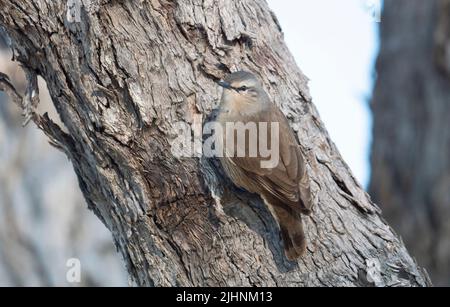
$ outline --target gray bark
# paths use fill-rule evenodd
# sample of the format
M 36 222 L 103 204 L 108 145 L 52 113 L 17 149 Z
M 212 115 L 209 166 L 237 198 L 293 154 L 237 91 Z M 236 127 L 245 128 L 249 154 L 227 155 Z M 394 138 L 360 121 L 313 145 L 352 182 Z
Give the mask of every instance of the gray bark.
M 370 192 L 375 201 L 384 205 L 383 210 L 386 217 L 393 227 L 400 232 L 412 254 L 418 258 L 420 264 L 427 268 L 435 284 L 442 285 L 450 285 L 450 123 L 450 0 L 432 0 L 428 1 L 412 0 L 386 1 L 381 26 L 381 51 L 377 63 L 378 78 L 372 104 L 374 115 L 374 140 L 372 152 L 372 164 L 373 170 L 370 187 Z
M 309 95 L 306 78 L 297 67 L 284 42 L 280 27 L 265 1 L 192 0 L 180 1 L 82 1 L 81 22 L 68 23 L 65 4 L 50 0 L 0 0 L 3 14 L 0 22 L 9 34 L 17 60 L 25 64 L 32 82 L 34 73 L 41 75 L 47 81 L 53 101 L 65 127 L 56 126 L 49 118 L 32 112 L 31 118 L 70 159 L 78 176 L 80 187 L 89 206 L 109 229 L 135 283 L 144 286 L 391 286 L 429 286 L 426 276 L 409 255 L 400 239 L 381 218 L 380 211 L 356 181 L 326 132 Z M 191 123 L 196 116 L 210 117 L 220 98 L 220 91 L 215 81 L 237 68 L 257 72 L 274 102 L 285 112 L 297 134 L 307 163 L 316 202 L 312 217 L 305 219 L 306 234 L 309 242 L 307 255 L 295 264 L 285 259 L 276 223 L 257 197 L 234 188 L 216 166 L 216 161 L 204 158 L 176 158 L 171 154 L 170 143 L 177 137 L 176 122 Z M 25 107 L 32 102 L 32 91 L 28 91 Z
M 6 95 L 0 92 L 0 286 L 95 286 L 128 285 L 127 276 L 111 239 L 111 234 L 85 206 L 73 169 L 65 156 L 49 145 L 46 136 L 32 125 L 22 128 L 20 109 L 9 103 Z M 11 77 L 19 92 L 25 90 L 25 78 L 17 63 L 11 62 L 11 54 L 0 47 L 0 69 Z M 81 263 L 81 283 L 69 283 L 65 276 L 68 270 L 66 263 L 70 258 L 78 258 Z M 49 110 L 53 117 L 57 116 L 44 83 L 40 79 L 40 99 L 39 110 Z

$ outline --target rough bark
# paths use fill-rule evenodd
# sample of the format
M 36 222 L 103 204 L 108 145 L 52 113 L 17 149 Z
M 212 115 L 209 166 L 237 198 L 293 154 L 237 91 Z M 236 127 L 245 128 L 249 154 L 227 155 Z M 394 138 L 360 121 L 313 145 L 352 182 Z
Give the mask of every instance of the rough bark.
M 0 286 L 96 286 L 127 285 L 127 276 L 111 239 L 111 235 L 98 219 L 85 208 L 83 198 L 77 186 L 77 180 L 73 171 L 65 156 L 50 146 L 45 135 L 33 126 L 21 127 L 21 111 L 7 100 L 8 96 L 0 92 Z M 0 46 L 0 70 L 9 75 L 20 93 L 25 89 L 25 79 L 17 63 L 11 62 L 11 54 Z M 68 283 L 66 276 L 68 268 L 65 263 L 73 257 L 81 261 L 81 283 Z M 38 110 L 51 110 L 51 114 L 56 114 L 44 83 L 40 82 L 41 102 Z
M 65 128 L 59 128 L 48 117 L 33 113 L 32 118 L 57 146 L 68 155 L 78 176 L 80 187 L 89 206 L 111 231 L 118 249 L 122 254 L 131 277 L 138 285 L 155 286 L 347 286 L 386 285 L 429 286 L 426 276 L 409 255 L 400 239 L 381 218 L 380 211 L 356 181 L 326 132 L 309 95 L 306 78 L 297 67 L 284 42 L 280 27 L 265 1 L 192 0 L 180 1 L 83 1 L 80 23 L 66 21 L 65 3 L 49 0 L 0 0 L 3 14 L 0 22 L 9 34 L 16 57 L 28 69 L 31 81 L 33 73 L 43 76 Z M 297 263 L 288 262 L 285 258 L 275 221 L 256 196 L 235 189 L 224 177 L 214 160 L 203 158 L 176 158 L 171 154 L 170 144 L 177 136 L 176 122 L 192 123 L 197 116 L 209 119 L 220 98 L 220 90 L 214 81 L 237 69 L 246 69 L 258 74 L 272 98 L 284 111 L 298 135 L 307 163 L 316 202 L 312 217 L 304 220 L 309 244 L 307 255 Z M 378 261 L 380 271 L 372 266 Z
M 377 65 L 378 79 L 375 90 L 372 106 L 374 113 L 374 140 L 372 152 L 372 162 L 373 170 L 370 188 L 370 192 L 376 202 L 384 205 L 383 211 L 391 225 L 400 232 L 412 254 L 418 257 L 419 262 L 428 269 L 434 282 L 441 285 L 450 285 L 450 120 L 450 0 L 432 0 L 428 1 L 412 0 L 386 1 L 381 26 L 381 50 Z

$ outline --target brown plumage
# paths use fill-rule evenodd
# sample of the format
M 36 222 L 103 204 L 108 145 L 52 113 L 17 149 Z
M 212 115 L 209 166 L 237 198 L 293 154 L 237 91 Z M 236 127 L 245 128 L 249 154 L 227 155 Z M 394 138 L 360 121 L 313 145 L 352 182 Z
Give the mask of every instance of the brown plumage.
M 269 149 L 276 140 L 271 140 L 270 123 L 279 122 L 279 134 L 277 134 L 279 145 L 279 162 L 271 168 L 263 168 L 260 162 L 269 159 L 261 157 L 258 150 L 258 155 L 251 158 L 249 148 L 249 133 L 245 139 L 245 157 L 237 157 L 237 146 L 231 147 L 230 142 L 224 142 L 224 157 L 220 159 L 222 165 L 225 172 L 236 185 L 249 191 L 260 195 L 278 222 L 284 244 L 286 257 L 290 260 L 294 260 L 303 255 L 306 250 L 306 242 L 302 224 L 301 214 L 310 214 L 312 204 L 309 183 L 305 168 L 303 157 L 293 131 L 284 115 L 277 106 L 273 104 L 257 79 L 253 74 L 241 71 L 231 74 L 223 81 L 219 83 L 224 89 L 218 118 L 218 122 L 222 124 L 225 141 L 227 138 L 226 123 L 255 123 L 259 133 L 259 123 L 264 122 L 269 123 L 267 131 Z M 231 137 L 237 142 L 237 134 Z

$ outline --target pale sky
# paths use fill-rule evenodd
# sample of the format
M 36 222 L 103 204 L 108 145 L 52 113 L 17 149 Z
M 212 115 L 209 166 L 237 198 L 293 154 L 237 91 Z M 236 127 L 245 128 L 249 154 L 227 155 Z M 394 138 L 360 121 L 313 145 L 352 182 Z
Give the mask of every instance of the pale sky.
M 369 159 L 371 136 L 371 116 L 369 106 L 369 99 L 372 92 L 374 64 L 378 47 L 378 26 L 369 7 L 370 0 L 268 0 L 269 5 L 278 17 L 285 34 L 285 39 L 300 68 L 310 80 L 309 84 L 314 103 L 317 107 L 329 133 L 346 161 L 359 181 L 366 187 L 369 179 L 370 169 Z

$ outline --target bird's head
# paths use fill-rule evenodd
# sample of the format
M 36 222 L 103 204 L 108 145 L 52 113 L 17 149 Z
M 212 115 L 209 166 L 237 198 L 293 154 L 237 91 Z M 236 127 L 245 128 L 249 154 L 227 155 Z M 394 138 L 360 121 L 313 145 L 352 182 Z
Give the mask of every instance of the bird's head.
M 259 102 L 262 94 L 263 90 L 262 86 L 258 79 L 251 73 L 244 71 L 238 71 L 227 76 L 223 81 L 219 81 L 218 84 L 225 89 L 224 90 L 222 99 L 225 103 L 231 101 L 236 102 L 255 103 Z

